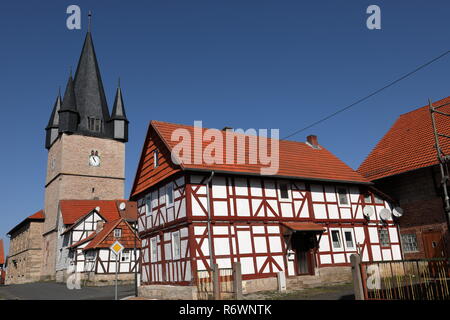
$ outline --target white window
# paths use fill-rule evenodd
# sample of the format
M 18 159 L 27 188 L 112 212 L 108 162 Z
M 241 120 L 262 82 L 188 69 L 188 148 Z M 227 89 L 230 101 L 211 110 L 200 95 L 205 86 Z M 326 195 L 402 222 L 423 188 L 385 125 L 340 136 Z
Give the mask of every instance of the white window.
M 347 249 L 354 249 L 355 247 L 353 238 L 353 234 L 351 230 L 345 230 L 344 233 L 345 244 Z
M 96 253 L 94 250 L 88 250 L 90 251 L 86 252 L 85 257 L 86 255 L 86 260 L 91 261 L 95 259 Z
M 145 198 L 145 202 L 146 216 L 151 216 L 152 214 L 152 199 L 151 194 L 148 194 Z
M 331 233 L 332 242 L 333 248 L 338 249 L 342 249 L 341 236 L 339 230 L 332 230 Z
M 157 168 L 159 165 L 159 154 L 158 150 L 155 150 L 153 154 L 154 162 L 154 168 Z
M 290 199 L 289 194 L 289 188 L 288 183 L 279 183 L 279 195 L 281 199 Z
M 178 231 L 172 233 L 172 260 L 176 260 L 180 259 L 180 252 L 181 248 L 180 239 L 180 232 Z
M 174 184 L 170 183 L 166 186 L 166 205 L 169 206 L 173 205 L 174 201 L 174 190 L 173 185 Z
M 155 237 L 153 238 L 152 238 L 150 243 L 151 257 L 151 262 L 156 262 L 157 260 L 157 238 Z
M 118 228 L 114 229 L 114 237 L 116 238 L 120 238 L 122 234 L 122 229 Z
M 408 252 L 417 252 L 418 250 L 417 238 L 415 233 L 410 233 L 412 234 L 402 234 L 401 236 L 402 242 L 402 246 L 405 253 Z
M 123 250 L 121 253 L 121 262 L 130 262 L 130 251 L 128 250 Z
M 339 202 L 340 205 L 349 205 L 348 194 L 347 188 L 343 187 L 338 187 L 337 190 Z

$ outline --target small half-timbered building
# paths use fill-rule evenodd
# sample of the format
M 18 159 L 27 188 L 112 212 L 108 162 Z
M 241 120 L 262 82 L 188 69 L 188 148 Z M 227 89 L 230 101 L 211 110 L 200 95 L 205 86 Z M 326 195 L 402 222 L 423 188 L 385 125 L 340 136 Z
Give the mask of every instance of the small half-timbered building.
M 373 188 L 369 181 L 341 161 L 318 143 L 316 136 L 309 136 L 307 143 L 279 140 L 279 168 L 277 173 L 272 175 L 260 175 L 261 164 L 190 163 L 186 163 L 174 157 L 172 152 L 177 146 L 180 132 L 189 133 L 194 138 L 194 127 L 155 121 L 151 121 L 143 148 L 130 198 L 138 203 L 138 228 L 142 243 L 143 258 L 142 265 L 142 287 L 165 284 L 189 286 L 194 285 L 198 271 L 210 269 L 210 259 L 221 268 L 231 268 L 233 262 L 239 261 L 241 265 L 245 291 L 268 290 L 276 283 L 277 273 L 282 272 L 290 279 L 308 276 L 326 282 L 350 280 L 350 256 L 358 252 L 364 261 L 382 261 L 402 258 L 397 226 L 390 212 L 392 205 L 389 198 Z M 245 146 L 241 149 L 236 143 L 231 151 L 236 155 L 252 153 L 249 135 L 244 135 Z M 192 154 L 197 157 L 194 147 L 196 141 L 192 141 Z M 229 131 L 218 131 L 224 137 Z M 203 142 L 203 150 L 208 146 L 208 142 Z
M 117 267 L 119 281 L 133 281 L 135 272 L 139 265 L 140 241 L 135 227 L 137 215 L 136 202 L 121 200 L 60 200 L 59 234 L 57 246 L 59 250 L 56 263 L 57 271 L 57 281 L 65 281 L 75 273 L 86 284 L 102 285 L 110 284 L 115 278 Z M 125 247 L 118 258 L 109 250 L 114 241 L 118 241 Z

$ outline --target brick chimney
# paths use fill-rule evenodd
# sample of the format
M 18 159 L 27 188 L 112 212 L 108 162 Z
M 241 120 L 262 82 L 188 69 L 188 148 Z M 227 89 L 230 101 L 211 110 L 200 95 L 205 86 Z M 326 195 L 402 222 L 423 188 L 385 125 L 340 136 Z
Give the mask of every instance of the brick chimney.
M 307 141 L 313 148 L 318 149 L 319 149 L 318 139 L 316 135 L 311 135 L 307 136 Z

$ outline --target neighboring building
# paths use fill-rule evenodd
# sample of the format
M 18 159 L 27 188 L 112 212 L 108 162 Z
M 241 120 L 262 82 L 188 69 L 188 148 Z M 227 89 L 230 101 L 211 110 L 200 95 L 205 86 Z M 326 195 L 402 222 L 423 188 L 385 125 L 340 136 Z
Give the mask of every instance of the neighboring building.
M 105 200 L 122 199 L 124 195 L 125 165 L 125 143 L 128 139 L 128 124 L 123 103 L 121 89 L 117 88 L 113 110 L 111 116 L 108 108 L 91 35 L 88 31 L 83 47 L 74 79 L 70 74 L 63 100 L 57 97 L 46 131 L 46 147 L 48 151 L 48 161 L 45 188 L 45 209 L 46 217 L 44 225 L 44 257 L 42 271 L 43 279 L 55 279 L 55 271 L 58 216 L 58 204 L 61 199 L 98 199 Z
M 61 200 L 57 244 L 58 252 L 56 264 L 56 281 L 65 282 L 74 272 L 79 273 L 84 284 L 103 285 L 111 284 L 115 278 L 116 258 L 109 247 L 117 240 L 126 248 L 119 256 L 118 281 L 134 281 L 134 273 L 139 261 L 139 255 L 140 241 L 135 230 L 137 215 L 136 203 L 124 200 Z M 136 246 L 136 260 L 133 252 Z
M 435 141 L 429 107 L 425 106 L 399 116 L 394 124 L 379 142 L 360 166 L 358 172 L 375 183 L 376 187 L 396 199 L 404 214 L 399 220 L 403 250 L 405 258 L 431 258 L 449 256 L 450 242 L 441 182 L 441 176 L 437 154 L 435 147 Z M 450 136 L 450 118 L 436 114 L 436 122 L 439 133 Z M 444 154 L 450 154 L 450 139 L 440 138 L 440 143 Z M 433 104 L 437 106 L 450 103 L 450 96 Z M 443 106 L 439 111 L 450 113 L 450 106 Z
M 6 262 L 4 254 L 4 250 L 3 239 L 0 239 L 0 285 L 2 285 L 5 283 L 5 279 L 6 273 L 5 266 Z
M 8 236 L 10 237 L 9 250 L 7 261 L 8 270 L 5 282 L 7 284 L 15 284 L 39 281 L 41 274 L 41 268 L 43 251 L 42 250 L 43 242 L 42 233 L 45 216 L 43 211 L 41 210 L 30 216 L 25 219 L 8 232 Z
M 318 144 L 316 136 L 309 136 L 306 143 L 280 140 L 280 156 L 278 174 L 270 176 L 260 176 L 260 164 L 208 164 L 204 162 L 190 164 L 181 162 L 179 166 L 172 161 L 171 153 L 177 144 L 181 132 L 194 136 L 194 127 L 153 121 L 149 127 L 131 194 L 131 200 L 138 201 L 139 215 L 139 231 L 142 242 L 142 295 L 151 292 L 154 284 L 165 284 L 191 286 L 195 284 L 197 271 L 209 269 L 210 245 L 212 252 L 212 260 L 222 268 L 230 268 L 235 261 L 241 261 L 245 292 L 275 289 L 277 272 L 284 272 L 289 280 L 308 275 L 327 283 L 351 280 L 350 255 L 360 253 L 364 261 L 401 259 L 402 255 L 396 225 L 391 217 L 380 218 L 381 209 L 389 208 L 388 198 L 371 188 L 371 183 Z M 255 150 L 250 147 L 250 136 L 245 136 L 246 147 L 235 145 L 233 151 L 236 159 L 241 150 Z M 210 206 L 208 206 L 206 182 L 214 171 L 210 187 Z M 211 245 L 208 240 L 208 210 L 211 216 Z M 367 205 L 374 214 L 368 219 L 364 217 L 363 210 Z M 197 159 L 202 155 L 195 151 L 195 141 L 190 141 Z M 224 140 L 228 131 L 218 131 Z M 188 288 L 184 297 L 189 298 L 192 290 Z M 174 133 L 178 137 L 175 142 L 171 137 Z

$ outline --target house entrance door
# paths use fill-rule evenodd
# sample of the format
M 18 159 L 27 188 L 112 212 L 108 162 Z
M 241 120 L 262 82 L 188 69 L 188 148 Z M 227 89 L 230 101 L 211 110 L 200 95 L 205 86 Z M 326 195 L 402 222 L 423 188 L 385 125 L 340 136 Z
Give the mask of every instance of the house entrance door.
M 431 232 L 423 233 L 423 241 L 425 254 L 426 258 L 441 258 L 446 256 L 445 251 L 444 240 L 441 232 L 437 231 L 439 232 Z
M 308 232 L 295 232 L 292 237 L 292 248 L 296 254 L 296 271 L 297 275 L 314 275 L 314 256 L 315 238 L 314 233 Z

